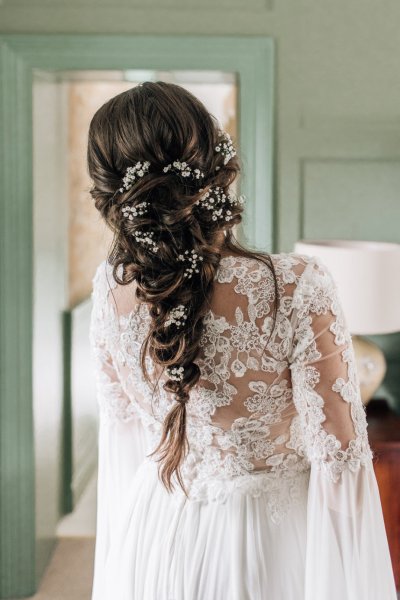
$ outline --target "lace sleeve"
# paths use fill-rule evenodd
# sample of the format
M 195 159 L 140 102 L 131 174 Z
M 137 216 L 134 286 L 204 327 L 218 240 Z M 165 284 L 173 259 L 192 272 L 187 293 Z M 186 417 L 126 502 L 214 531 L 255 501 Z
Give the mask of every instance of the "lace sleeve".
M 308 458 L 325 471 L 331 479 L 337 481 L 342 471 L 346 469 L 356 470 L 362 465 L 370 464 L 373 455 L 368 442 L 365 408 L 362 403 L 352 341 L 345 319 L 339 298 L 336 284 L 330 272 L 317 258 L 308 263 L 301 277 L 293 299 L 294 314 L 293 319 L 294 340 L 290 362 L 293 386 L 293 398 L 301 419 L 304 433 L 304 450 Z
M 105 583 L 103 576 L 105 572 L 105 565 L 114 534 L 121 525 L 119 521 L 132 482 L 145 456 L 147 442 L 144 427 L 135 412 L 126 409 L 133 403 L 122 388 L 108 344 L 110 332 L 107 298 L 108 289 L 104 263 L 100 263 L 93 280 L 92 307 L 89 338 L 94 371 L 99 409 L 97 502 L 96 540 L 94 568 L 95 572 L 94 582 L 96 587 L 93 591 L 94 597 L 100 597 Z
M 305 600 L 352 600 L 359 598 L 374 600 L 395 600 L 397 596 L 377 483 L 372 462 L 373 454 L 369 445 L 365 409 L 362 403 L 352 341 L 343 312 L 335 281 L 325 265 L 314 256 L 308 263 L 299 281 L 293 296 L 293 344 L 290 360 L 294 401 L 303 434 L 303 452 L 310 462 L 311 468 L 308 495 L 307 524 L 307 546 L 305 572 L 306 588 Z
M 109 341 L 113 334 L 110 316 L 110 309 L 107 298 L 110 288 L 106 266 L 104 260 L 98 267 L 92 281 L 92 308 L 89 335 L 92 361 L 96 386 L 97 400 L 101 417 L 110 420 L 116 419 L 121 420 L 128 420 L 137 416 L 134 405 L 124 390 L 122 385 L 111 353 L 109 349 Z

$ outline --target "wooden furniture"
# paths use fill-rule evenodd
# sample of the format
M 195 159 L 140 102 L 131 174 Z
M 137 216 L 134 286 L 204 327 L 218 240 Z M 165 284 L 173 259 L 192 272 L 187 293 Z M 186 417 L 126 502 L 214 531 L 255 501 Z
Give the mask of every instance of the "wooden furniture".
M 369 402 L 366 408 L 370 446 L 375 454 L 374 463 L 375 472 L 378 483 L 387 535 L 388 539 L 397 589 L 400 590 L 400 416 L 391 409 L 385 400 L 375 399 Z

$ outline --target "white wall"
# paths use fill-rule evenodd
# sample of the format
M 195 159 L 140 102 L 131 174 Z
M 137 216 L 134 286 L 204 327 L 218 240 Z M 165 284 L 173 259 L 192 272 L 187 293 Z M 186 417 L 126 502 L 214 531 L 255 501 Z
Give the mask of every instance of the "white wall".
M 62 335 L 61 312 L 65 307 L 67 271 L 66 242 L 68 220 L 66 196 L 66 154 L 65 150 L 66 134 L 64 85 L 53 82 L 50 76 L 42 76 L 34 80 L 33 93 L 34 162 L 34 310 L 33 381 L 36 482 L 36 520 L 38 572 L 43 568 L 53 543 L 55 528 L 60 516 L 61 452 L 62 404 L 63 399 L 62 358 Z

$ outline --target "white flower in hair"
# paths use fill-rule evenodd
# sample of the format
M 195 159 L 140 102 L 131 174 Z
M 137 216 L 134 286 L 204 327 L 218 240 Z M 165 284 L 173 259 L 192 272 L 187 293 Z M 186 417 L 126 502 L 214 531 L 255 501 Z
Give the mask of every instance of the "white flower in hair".
M 181 162 L 180 160 L 176 160 L 171 163 L 163 167 L 163 172 L 167 172 L 171 170 L 179 173 L 183 177 L 187 177 L 192 176 L 197 179 L 204 177 L 204 173 L 203 173 L 197 168 L 193 169 L 185 162 Z
M 167 367 L 166 372 L 170 379 L 177 381 L 182 381 L 184 376 L 184 367 L 182 366 L 180 367 Z
M 123 178 L 123 186 L 118 191 L 122 192 L 125 190 L 129 190 L 138 178 L 143 177 L 149 171 L 150 163 L 149 161 L 138 161 L 134 165 L 127 168 L 125 172 L 125 176 Z
M 178 254 L 178 260 L 182 262 L 188 261 L 190 264 L 186 268 L 184 272 L 184 277 L 191 278 L 194 272 L 199 273 L 198 265 L 199 261 L 203 261 L 203 257 L 197 253 L 193 250 L 187 250 L 182 254 Z
M 122 211 L 123 217 L 127 218 L 130 220 L 134 220 L 134 217 L 140 216 L 144 215 L 147 211 L 148 206 L 150 205 L 149 202 L 143 201 L 136 205 L 137 206 L 131 205 L 127 205 L 122 207 Z
M 212 220 L 215 221 L 222 217 L 227 221 L 230 221 L 233 217 L 231 209 L 225 209 L 224 206 L 227 202 L 231 205 L 238 204 L 243 204 L 245 197 L 243 196 L 236 197 L 230 193 L 226 194 L 220 186 L 212 187 L 200 197 L 195 203 L 196 205 L 200 205 L 208 210 L 210 210 L 212 214 Z M 199 192 L 203 192 L 203 188 L 200 188 Z
M 153 231 L 148 232 L 144 232 L 140 230 L 137 230 L 133 232 L 132 233 L 138 243 L 150 246 L 150 250 L 155 253 L 159 250 L 159 246 L 155 243 L 153 239 L 154 235 Z
M 187 318 L 187 309 L 183 304 L 179 304 L 177 307 L 173 308 L 170 312 L 169 318 L 165 321 L 165 328 L 169 325 L 174 324 L 178 327 L 184 324 Z
M 224 166 L 228 163 L 231 158 L 237 154 L 235 149 L 231 138 L 228 132 L 221 132 L 221 140 L 215 148 L 216 151 L 221 153 L 224 157 Z M 216 166 L 217 171 L 220 167 Z

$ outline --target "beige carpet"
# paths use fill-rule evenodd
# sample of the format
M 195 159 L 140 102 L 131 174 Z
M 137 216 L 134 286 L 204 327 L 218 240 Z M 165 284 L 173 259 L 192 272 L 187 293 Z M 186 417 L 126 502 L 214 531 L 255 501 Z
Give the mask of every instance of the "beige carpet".
M 83 537 L 85 538 L 61 538 L 58 542 L 54 553 L 41 583 L 40 590 L 35 595 L 30 597 L 31 600 L 90 600 L 93 572 L 94 538 Z
M 62 518 L 57 528 L 58 540 L 50 562 L 42 579 L 38 592 L 34 596 L 29 596 L 30 600 L 91 600 L 91 592 L 93 573 L 93 566 L 96 523 L 96 495 L 97 473 L 94 473 L 74 511 Z

